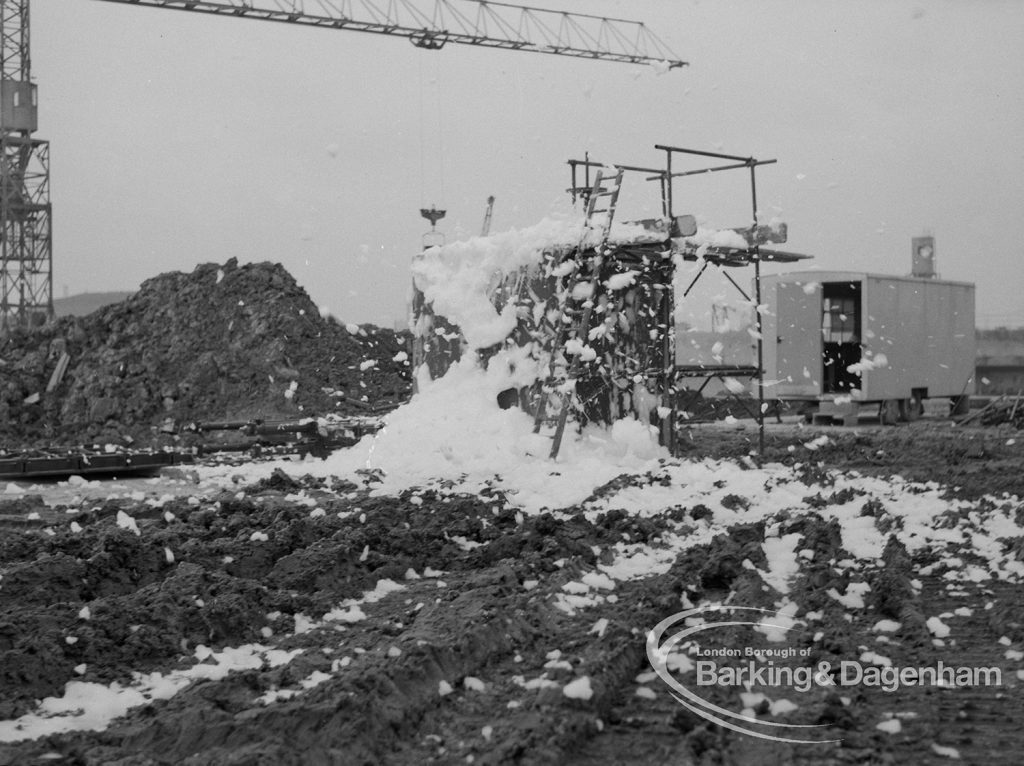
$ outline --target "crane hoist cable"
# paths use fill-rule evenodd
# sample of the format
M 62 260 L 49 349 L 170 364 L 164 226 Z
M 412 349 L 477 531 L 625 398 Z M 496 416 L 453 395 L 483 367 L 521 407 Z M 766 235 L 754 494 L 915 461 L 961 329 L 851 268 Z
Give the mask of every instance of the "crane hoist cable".
M 430 84 L 424 81 L 423 68 L 419 67 L 419 92 L 418 96 L 419 110 L 418 130 L 419 134 L 420 186 L 421 206 L 427 204 L 429 195 L 431 204 L 439 199 L 443 201 L 444 197 L 445 164 L 444 143 L 444 116 L 442 102 L 442 80 L 438 62 L 435 61 L 434 77 Z M 427 112 L 429 108 L 425 102 L 429 84 L 434 90 L 433 115 L 428 117 Z M 427 159 L 432 156 L 435 161 L 428 164 Z M 428 122 L 434 123 L 428 128 Z
M 440 196 L 443 200 L 445 193 L 444 187 L 445 173 L 445 148 L 444 141 L 445 137 L 443 99 L 443 80 L 440 69 L 440 60 L 435 58 L 435 81 L 436 85 L 435 96 L 436 123 L 438 142 L 438 183 Z

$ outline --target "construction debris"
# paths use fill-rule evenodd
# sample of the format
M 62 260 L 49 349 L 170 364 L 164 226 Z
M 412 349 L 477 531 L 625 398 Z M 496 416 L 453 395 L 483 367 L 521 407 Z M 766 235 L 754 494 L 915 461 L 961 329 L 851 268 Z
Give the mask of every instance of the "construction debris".
M 166 467 L 192 463 L 192 455 L 160 450 L 80 450 L 32 450 L 21 453 L 10 453 L 0 450 L 0 480 L 31 480 L 43 478 L 95 475 L 114 476 L 153 475 Z
M 999 425 L 1008 425 L 1017 429 L 1024 429 L 1024 406 L 1020 406 L 1023 397 L 1020 393 L 1014 397 L 1000 396 L 982 408 L 960 422 L 965 423 L 970 420 L 982 425 L 992 426 Z
M 82 318 L 65 318 L 38 330 L 15 329 L 0 339 L 0 442 L 9 447 L 65 443 L 106 443 L 175 444 L 182 425 L 203 420 L 286 420 L 323 414 L 362 414 L 382 403 L 398 403 L 408 396 L 411 375 L 405 334 L 370 326 L 343 325 L 318 308 L 282 265 L 267 263 L 239 265 L 234 258 L 223 265 L 203 264 L 190 273 L 172 272 L 147 280 L 132 297 Z

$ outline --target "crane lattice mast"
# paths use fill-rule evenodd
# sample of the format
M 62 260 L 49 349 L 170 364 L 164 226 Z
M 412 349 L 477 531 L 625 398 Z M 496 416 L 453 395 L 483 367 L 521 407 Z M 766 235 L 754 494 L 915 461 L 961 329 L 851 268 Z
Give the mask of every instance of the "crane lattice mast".
M 42 323 L 52 316 L 52 269 L 51 206 L 49 198 L 49 144 L 32 136 L 37 128 L 37 90 L 31 81 L 29 46 L 29 0 L 3 0 L 0 14 L 0 332 L 10 327 Z
M 101 0 L 108 2 L 271 21 L 405 37 L 422 49 L 439 49 L 449 43 L 675 68 L 686 65 L 644 23 L 581 13 L 572 13 L 479 0 Z

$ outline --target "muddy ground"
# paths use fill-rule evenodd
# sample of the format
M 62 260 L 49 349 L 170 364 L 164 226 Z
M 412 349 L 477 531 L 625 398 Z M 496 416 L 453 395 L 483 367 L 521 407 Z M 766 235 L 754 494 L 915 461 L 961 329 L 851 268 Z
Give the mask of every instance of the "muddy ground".
M 821 627 L 799 626 L 789 635 L 790 644 L 814 650 L 813 660 L 854 656 L 877 645 L 873 626 L 886 617 L 901 623 L 884 652 L 904 666 L 950 661 L 952 646 L 937 647 L 924 618 L 965 608 L 973 615 L 958 620 L 955 652 L 962 662 L 1006 667 L 1002 688 L 813 689 L 787 722 L 824 725 L 833 744 L 787 744 L 734 733 L 696 716 L 679 705 L 653 675 L 644 650 L 647 630 L 688 603 L 732 598 L 771 610 L 776 596 L 763 582 L 765 523 L 742 524 L 678 556 L 666 573 L 620 583 L 602 597 L 600 610 L 557 608 L 565 586 L 609 559 L 616 543 L 650 541 L 698 527 L 715 508 L 678 506 L 644 519 L 617 511 L 585 514 L 587 504 L 524 519 L 500 492 L 474 497 L 434 490 L 371 498 L 372 485 L 279 475 L 257 484 L 157 503 L 126 499 L 48 509 L 30 495 L 0 500 L 0 720 L 31 712 L 40 698 L 60 694 L 69 680 L 127 684 L 135 673 L 194 666 L 198 645 L 216 649 L 250 643 L 302 651 L 286 664 L 263 663 L 218 680 L 197 681 L 169 699 L 156 699 L 98 732 L 73 732 L 0 745 L 0 764 L 535 764 L 916 764 L 961 763 L 1016 764 L 1024 747 L 1024 688 L 998 639 L 1024 643 L 1024 601 L 1018 584 L 989 580 L 951 589 L 927 552 L 911 555 L 893 538 L 881 559 L 864 571 L 874 594 L 864 609 L 847 612 L 823 594 L 845 576 L 831 565 L 845 557 L 836 526 L 813 514 L 780 522 L 787 533 L 797 532 L 820 564 L 801 568 L 792 592 L 805 608 L 822 610 Z M 999 430 L 953 428 L 947 422 L 925 421 L 902 427 L 842 429 L 771 428 L 765 449 L 768 461 L 800 462 L 808 483 L 820 482 L 830 469 L 944 482 L 951 496 L 972 500 L 1006 492 L 1024 498 L 1024 436 Z M 756 429 L 717 424 L 687 434 L 685 455 L 742 459 L 757 441 Z M 375 602 L 362 597 L 385 578 L 404 587 Z M 590 679 L 590 699 L 565 696 L 566 685 L 585 676 Z M 355 622 L 337 616 L 345 599 L 357 599 L 365 618 Z M 898 734 L 876 728 L 886 711 L 900 711 Z M 133 516 L 141 534 L 118 524 L 119 511 Z M 804 445 L 823 432 L 831 441 L 809 453 Z M 738 692 L 721 688 L 712 699 L 726 706 Z M 821 507 L 849 499 L 821 495 Z

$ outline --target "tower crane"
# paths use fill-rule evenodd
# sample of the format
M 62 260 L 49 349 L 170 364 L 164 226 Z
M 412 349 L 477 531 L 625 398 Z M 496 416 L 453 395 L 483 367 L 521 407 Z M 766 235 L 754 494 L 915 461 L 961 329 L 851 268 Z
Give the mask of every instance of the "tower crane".
M 633 64 L 647 64 L 663 70 L 686 66 L 644 23 L 590 14 L 573 13 L 481 0 L 99 0 L 105 2 L 223 16 L 404 37 L 421 49 L 440 50 L 449 43 Z M 38 126 L 37 91 L 30 75 L 29 34 L 29 0 L 0 0 L 0 330 L 43 321 L 53 316 L 51 208 L 49 196 L 49 143 L 33 136 Z
M 44 321 L 52 315 L 52 260 L 49 188 L 49 143 L 32 137 L 37 128 L 37 92 L 30 75 L 29 34 L 29 0 L 3 0 L 0 35 L 0 332 L 11 324 L 26 325 Z

